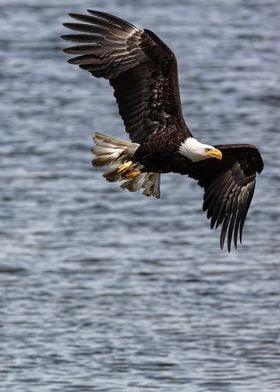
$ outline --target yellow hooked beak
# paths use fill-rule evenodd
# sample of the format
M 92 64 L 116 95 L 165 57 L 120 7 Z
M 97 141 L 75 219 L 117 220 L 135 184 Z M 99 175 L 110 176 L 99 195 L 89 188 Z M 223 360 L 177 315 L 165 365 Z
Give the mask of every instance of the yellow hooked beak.
M 206 152 L 206 154 L 209 158 L 212 157 L 210 158 L 215 158 L 221 160 L 222 158 L 222 152 L 219 150 L 215 148 L 213 149 L 212 149 Z

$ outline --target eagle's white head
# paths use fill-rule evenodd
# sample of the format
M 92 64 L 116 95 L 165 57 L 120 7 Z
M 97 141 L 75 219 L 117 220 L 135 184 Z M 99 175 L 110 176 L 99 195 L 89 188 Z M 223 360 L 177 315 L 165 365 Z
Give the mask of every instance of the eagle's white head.
M 192 137 L 189 137 L 183 142 L 179 148 L 179 152 L 193 162 L 197 162 L 203 160 L 211 158 L 215 158 L 221 160 L 222 158 L 222 152 L 213 146 L 201 143 L 196 139 Z

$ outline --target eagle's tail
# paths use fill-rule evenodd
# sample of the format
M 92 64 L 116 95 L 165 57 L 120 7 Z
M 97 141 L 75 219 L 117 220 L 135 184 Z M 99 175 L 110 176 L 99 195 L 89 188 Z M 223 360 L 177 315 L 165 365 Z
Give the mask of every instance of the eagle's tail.
M 100 133 L 96 132 L 93 138 L 95 144 L 92 151 L 95 156 L 92 162 L 94 166 L 108 166 L 108 170 L 103 175 L 107 181 L 113 182 L 118 181 L 124 181 L 121 185 L 122 188 L 134 192 L 143 189 L 143 194 L 147 196 L 154 196 L 158 198 L 160 197 L 160 173 L 146 172 L 144 166 L 139 163 L 132 161 L 132 157 L 140 144 L 120 140 Z

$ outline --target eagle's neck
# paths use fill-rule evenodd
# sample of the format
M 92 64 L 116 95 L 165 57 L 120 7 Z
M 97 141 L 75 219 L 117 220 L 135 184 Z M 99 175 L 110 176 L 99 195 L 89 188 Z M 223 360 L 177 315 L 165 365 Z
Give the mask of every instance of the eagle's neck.
M 186 157 L 193 162 L 196 162 L 207 159 L 210 157 L 206 154 L 206 150 L 213 149 L 213 146 L 201 143 L 196 139 L 192 137 L 188 137 L 181 145 L 179 148 L 179 153 Z

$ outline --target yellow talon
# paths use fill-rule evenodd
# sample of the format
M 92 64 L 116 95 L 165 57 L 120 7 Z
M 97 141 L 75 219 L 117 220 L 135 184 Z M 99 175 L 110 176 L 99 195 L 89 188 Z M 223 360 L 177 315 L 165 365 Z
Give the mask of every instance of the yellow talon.
M 131 162 L 133 161 L 129 161 L 124 163 L 117 169 L 117 173 L 122 173 L 127 171 L 133 163 Z
M 140 175 L 141 173 L 141 171 L 137 169 L 136 170 L 129 172 L 123 174 L 123 178 L 128 179 L 133 179 Z

